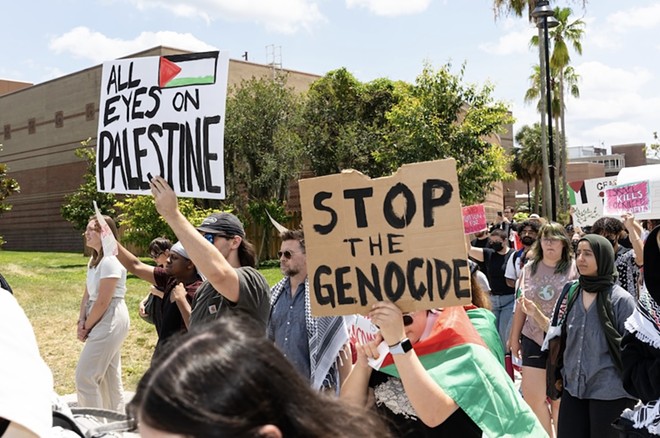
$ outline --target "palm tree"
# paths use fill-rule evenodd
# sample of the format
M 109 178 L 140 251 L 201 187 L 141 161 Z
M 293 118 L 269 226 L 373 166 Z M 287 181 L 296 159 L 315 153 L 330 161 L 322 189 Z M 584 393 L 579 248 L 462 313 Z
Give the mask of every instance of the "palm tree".
M 515 140 L 519 147 L 514 148 L 514 158 L 512 164 L 512 171 L 516 174 L 518 178 L 527 183 L 532 182 L 534 185 L 534 206 L 533 211 L 538 214 L 539 210 L 540 184 L 543 177 L 543 157 L 541 145 L 541 135 L 542 131 L 539 123 L 535 123 L 532 127 L 526 125 L 521 128 L 515 136 Z
M 562 76 L 570 94 L 575 98 L 579 98 L 579 91 L 578 84 L 579 76 L 571 66 L 565 67 L 561 73 L 556 69 L 551 66 L 550 71 L 551 108 L 554 121 L 553 138 L 558 139 L 559 144 L 565 144 L 565 133 L 563 130 L 563 122 L 562 117 L 565 112 L 565 106 L 561 99 L 562 94 L 559 77 Z M 543 113 L 545 109 L 543 100 L 541 94 L 541 77 L 539 65 L 532 66 L 533 72 L 529 77 L 530 87 L 526 92 L 524 99 L 527 103 L 537 102 L 537 108 L 540 113 Z M 561 177 L 562 183 L 562 187 L 566 187 L 566 151 L 564 146 L 560 154 L 555 154 L 555 163 L 553 163 L 557 169 L 562 169 Z M 561 197 L 561 205 L 564 209 L 568 208 L 568 201 L 567 194 L 564 190 Z
M 561 135 L 560 139 L 561 151 L 561 174 L 564 182 L 562 185 L 562 196 L 565 203 L 567 199 L 566 168 L 567 157 L 565 125 L 565 103 L 564 92 L 568 84 L 572 95 L 579 98 L 579 90 L 577 87 L 577 81 L 578 77 L 572 69 L 569 73 L 572 74 L 572 78 L 567 77 L 567 71 L 571 60 L 567 42 L 572 46 L 576 53 L 582 55 L 582 49 L 581 40 L 584 34 L 584 28 L 586 24 L 583 20 L 579 19 L 570 22 L 569 18 L 572 13 L 571 8 L 561 8 L 557 7 L 555 10 L 555 17 L 559 24 L 550 33 L 553 43 L 553 48 L 550 60 L 550 66 L 559 70 L 559 99 L 561 103 L 561 110 L 560 114 L 561 122 Z M 566 202 L 564 208 L 568 207 Z
M 518 17 L 522 17 L 525 10 L 527 11 L 528 18 L 531 23 L 532 19 L 532 12 L 535 8 L 538 0 L 493 0 L 493 10 L 496 19 L 501 15 L 507 16 L 512 14 Z M 582 8 L 585 9 L 587 0 L 581 0 Z
M 496 20 L 501 15 L 507 16 L 512 15 L 522 17 L 525 10 L 527 11 L 527 17 L 530 22 L 533 22 L 532 12 L 537 6 L 537 0 L 493 0 L 493 9 Z M 550 196 L 549 189 L 549 183 L 548 172 L 545 172 L 544 183 L 544 210 L 549 203 Z M 541 137 L 541 144 L 544 151 L 547 147 L 546 136 L 542 128 Z M 587 0 L 582 0 L 582 10 L 586 9 Z M 546 109 L 541 110 L 542 123 L 542 127 L 545 123 L 543 115 Z M 539 33 L 536 39 L 538 44 L 538 39 L 541 35 L 541 30 L 539 27 Z M 542 93 L 541 102 L 545 100 L 544 93 Z M 543 65 L 542 54 L 540 58 L 541 65 Z M 567 189 L 564 182 L 564 194 Z M 541 85 L 541 91 L 545 86 Z M 563 149 L 565 155 L 565 146 Z M 565 174 L 565 169 L 563 173 Z

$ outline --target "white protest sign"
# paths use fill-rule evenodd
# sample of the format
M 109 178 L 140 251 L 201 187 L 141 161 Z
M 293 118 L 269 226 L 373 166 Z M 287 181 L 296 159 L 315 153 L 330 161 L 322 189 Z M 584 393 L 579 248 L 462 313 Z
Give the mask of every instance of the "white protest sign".
M 582 227 L 591 225 L 598 219 L 604 215 L 603 210 L 603 205 L 606 188 L 617 185 L 617 176 L 609 176 L 611 177 L 595 178 L 586 180 L 569 182 L 569 198 L 574 225 Z
M 125 194 L 149 194 L 149 180 L 151 176 L 161 175 L 179 196 L 224 199 L 225 193 L 223 144 L 228 65 L 228 54 L 224 52 L 207 52 L 170 56 L 121 59 L 104 63 L 102 73 L 97 144 L 97 191 Z
M 644 208 L 639 208 L 646 211 L 641 211 L 633 212 L 636 219 L 660 219 L 660 164 L 655 165 L 649 165 L 624 168 L 619 172 L 617 181 L 619 185 L 630 185 L 634 183 L 641 183 L 648 182 L 648 187 L 647 192 L 643 195 L 644 199 Z

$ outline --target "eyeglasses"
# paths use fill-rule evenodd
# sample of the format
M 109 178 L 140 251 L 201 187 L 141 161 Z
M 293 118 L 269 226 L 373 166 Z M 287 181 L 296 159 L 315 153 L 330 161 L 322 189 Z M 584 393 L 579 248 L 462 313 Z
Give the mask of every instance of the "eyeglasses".
M 403 314 L 403 316 L 402 317 L 404 326 L 410 326 L 414 321 L 413 316 L 412 318 L 411 314 Z
M 283 255 L 285 259 L 291 259 L 292 255 L 296 253 L 295 251 L 286 250 L 284 251 L 278 251 L 277 256 L 278 254 L 278 258 L 281 258 Z
M 561 239 L 549 238 L 546 237 L 541 239 L 542 243 L 548 244 L 552 244 L 556 242 L 561 242 Z
M 165 253 L 163 252 L 159 252 L 157 253 L 152 253 L 151 252 L 150 257 L 155 260 L 156 259 Z

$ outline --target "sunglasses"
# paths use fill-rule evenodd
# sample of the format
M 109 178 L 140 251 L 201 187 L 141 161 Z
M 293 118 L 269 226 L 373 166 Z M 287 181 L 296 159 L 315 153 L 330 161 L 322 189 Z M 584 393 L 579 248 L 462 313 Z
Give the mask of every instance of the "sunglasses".
M 285 259 L 291 259 L 292 255 L 296 253 L 297 252 L 286 250 L 284 251 L 278 251 L 277 256 L 278 254 L 278 258 L 281 258 L 283 255 Z
M 413 317 L 409 314 L 403 314 L 403 316 L 402 317 L 404 326 L 410 326 L 414 321 Z
M 165 253 L 163 252 L 159 252 L 157 253 L 152 253 L 151 252 L 150 257 L 155 260 L 156 259 Z
M 217 237 L 227 239 L 232 239 L 232 236 L 221 234 L 205 233 L 204 232 L 203 237 L 212 244 L 214 244 L 214 240 L 216 236 Z

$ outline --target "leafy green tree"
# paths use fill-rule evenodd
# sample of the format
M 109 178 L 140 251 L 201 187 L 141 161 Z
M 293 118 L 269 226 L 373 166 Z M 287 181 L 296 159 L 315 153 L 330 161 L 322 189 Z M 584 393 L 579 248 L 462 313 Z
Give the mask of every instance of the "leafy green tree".
M 13 194 L 20 192 L 20 186 L 16 180 L 8 176 L 8 166 L 4 163 L 0 163 L 0 214 L 11 210 L 12 205 L 4 201 Z M 1 235 L 0 237 L 0 246 L 5 243 Z M 2 150 L 2 144 L 0 144 L 0 150 Z
M 127 196 L 122 200 L 116 202 L 115 207 L 122 212 L 118 217 L 123 229 L 122 242 L 133 244 L 141 248 L 147 248 L 152 239 L 159 237 L 165 237 L 174 242 L 178 239 L 169 226 L 156 210 L 153 197 L 140 195 L 132 196 Z M 194 198 L 178 198 L 178 207 L 182 214 L 194 225 L 199 225 L 203 219 L 212 213 L 213 209 L 198 208 Z
M 645 147 L 645 152 L 653 157 L 657 158 L 660 154 L 660 143 L 657 131 L 653 133 L 654 141 L 654 143 L 650 144 L 646 149 Z
M 225 165 L 229 195 L 228 200 L 235 208 L 237 214 L 250 222 L 256 223 L 263 231 L 258 259 L 262 259 L 264 248 L 268 247 L 272 226 L 266 215 L 266 209 L 280 222 L 286 222 L 288 218 L 285 212 L 285 203 L 290 182 L 299 177 L 303 167 L 303 147 L 300 133 L 304 130 L 302 124 L 303 97 L 286 85 L 286 77 L 279 77 L 274 80 L 261 78 L 244 81 L 233 89 L 227 102 L 227 113 L 225 129 Z
M 385 114 L 399 101 L 406 85 L 383 78 L 364 84 L 359 81 L 344 68 L 330 72 L 313 84 L 308 93 L 303 115 L 305 129 L 302 134 L 304 148 L 311 169 L 317 175 L 333 174 L 349 168 L 355 169 L 373 177 L 381 175 L 388 169 L 376 160 L 375 154 L 385 143 L 390 124 Z
M 457 75 L 451 74 L 449 63 L 436 71 L 427 65 L 399 102 L 388 112 L 387 117 L 391 125 L 387 143 L 377 152 L 376 157 L 391 172 L 404 164 L 452 157 L 456 159 L 461 201 L 466 205 L 482 202 L 495 181 L 511 180 L 513 175 L 506 171 L 509 160 L 503 148 L 494 141 L 497 135 L 505 132 L 507 124 L 513 123 L 513 119 L 504 103 L 494 101 L 491 95 L 493 88 L 489 85 L 482 87 L 463 84 L 464 69 Z
M 94 213 L 93 201 L 96 201 L 98 207 L 101 213 L 111 216 L 114 216 L 116 212 L 114 205 L 116 201 L 115 195 L 111 193 L 103 193 L 97 191 L 96 173 L 96 156 L 94 148 L 90 146 L 91 138 L 81 142 L 81 147 L 77 148 L 74 153 L 77 157 L 86 161 L 87 167 L 85 174 L 83 176 L 83 182 L 77 191 L 64 197 L 64 202 L 60 209 L 62 217 L 73 225 L 76 230 L 83 231 L 86 227 L 90 218 Z
M 275 80 L 261 78 L 244 81 L 233 89 L 227 101 L 227 110 L 225 129 L 225 165 L 229 197 L 228 201 L 242 213 L 246 213 L 247 205 L 254 200 L 265 201 L 277 200 L 281 202 L 285 200 L 289 183 L 300 175 L 302 167 L 302 148 L 299 134 L 300 128 L 301 97 L 291 88 L 286 87 L 285 79 Z

